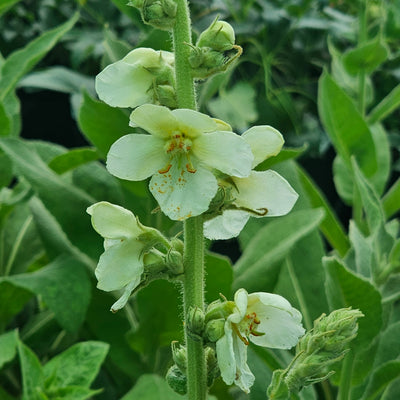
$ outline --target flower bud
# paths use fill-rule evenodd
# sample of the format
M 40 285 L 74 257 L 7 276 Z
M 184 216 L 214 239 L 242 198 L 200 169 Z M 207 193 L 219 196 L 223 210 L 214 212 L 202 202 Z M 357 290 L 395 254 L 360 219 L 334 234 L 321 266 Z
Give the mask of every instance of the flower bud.
M 166 375 L 166 380 L 168 384 L 175 392 L 179 394 L 184 395 L 187 393 L 187 377 L 182 372 L 176 365 L 173 365 L 168 371 Z
M 211 342 L 215 342 L 221 338 L 224 334 L 224 331 L 225 319 L 221 318 L 222 319 L 214 319 L 210 321 L 206 324 L 205 331 L 205 335 L 207 339 Z
M 187 317 L 187 325 L 188 333 L 191 334 L 194 339 L 195 339 L 203 333 L 204 327 L 204 312 L 198 307 L 190 307 Z
M 133 6 L 139 9 L 141 13 L 142 18 L 145 23 L 153 26 L 159 29 L 166 30 L 171 30 L 175 23 L 175 18 L 176 14 L 177 6 L 174 0 L 131 0 L 129 5 Z
M 154 101 L 155 104 L 160 104 L 165 106 L 171 109 L 174 109 L 178 107 L 177 101 L 176 94 L 174 87 L 170 85 L 156 85 L 154 89 L 155 98 Z
M 169 270 L 174 274 L 177 275 L 182 274 L 184 270 L 183 267 L 183 257 L 181 253 L 175 250 L 169 250 L 166 256 L 166 265 Z
M 180 344 L 179 346 L 177 341 L 173 341 L 171 344 L 172 354 L 173 359 L 176 365 L 181 371 L 183 373 L 185 373 L 186 369 L 187 361 L 187 351 L 185 347 L 181 345 Z
M 201 33 L 196 44 L 197 47 L 208 47 L 219 52 L 227 51 L 231 49 L 235 43 L 235 34 L 233 29 L 231 25 L 224 21 L 219 21 L 217 17 L 213 22 L 206 30 Z
M 205 353 L 207 369 L 207 387 L 211 387 L 215 379 L 219 377 L 220 373 L 218 363 L 214 349 L 210 347 L 206 347 L 205 349 Z
M 320 382 L 328 378 L 335 371 L 330 371 L 330 366 L 343 358 L 347 352 L 348 343 L 356 337 L 358 328 L 357 319 L 363 316 L 362 312 L 348 308 L 334 311 L 327 316 L 323 314 L 318 319 L 314 321 L 314 327 L 301 338 L 296 349 L 296 355 L 292 362 L 287 369 L 275 371 L 273 379 L 267 393 L 271 399 L 282 400 L 289 397 L 285 396 L 286 386 L 291 393 L 297 393 L 301 388 L 310 384 Z

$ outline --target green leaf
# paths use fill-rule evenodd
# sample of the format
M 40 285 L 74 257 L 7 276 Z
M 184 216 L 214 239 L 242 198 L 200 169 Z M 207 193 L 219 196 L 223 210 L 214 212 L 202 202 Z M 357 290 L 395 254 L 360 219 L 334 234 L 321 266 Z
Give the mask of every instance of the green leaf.
M 372 376 L 362 400 L 375 400 L 392 381 L 400 377 L 400 361 L 389 361 L 374 371 L 373 372 Z
M 357 338 L 353 341 L 352 348 L 362 349 L 369 345 L 375 336 L 379 333 L 382 323 L 382 314 L 381 297 L 379 293 L 371 283 L 365 279 L 353 273 L 344 266 L 339 260 L 334 257 L 325 257 L 323 261 L 326 271 L 326 290 L 331 310 L 346 307 L 359 308 L 365 316 L 358 321 L 359 329 Z
M 319 209 L 313 210 L 304 210 L 293 212 L 286 216 L 271 221 L 261 229 L 257 233 L 244 250 L 242 255 L 234 267 L 234 281 L 233 285 L 235 289 L 242 287 L 246 288 L 249 292 L 259 290 L 262 288 L 266 289 L 272 285 L 270 274 L 271 270 L 275 270 L 276 276 L 277 265 L 281 264 L 284 259 L 291 250 L 294 244 L 318 227 L 324 215 L 323 210 Z
M 120 109 L 111 107 L 104 103 L 94 100 L 85 92 L 83 101 L 79 111 L 78 122 L 80 128 L 85 137 L 96 147 L 103 158 L 106 158 L 109 149 L 114 142 L 122 136 L 129 133 L 132 133 L 132 128 L 129 127 L 129 114 Z
M 8 156 L 12 159 L 17 174 L 22 175 L 37 193 L 39 197 L 51 214 L 55 217 L 65 233 L 73 244 L 85 253 L 96 260 L 102 251 L 101 244 L 101 239 L 92 228 L 90 222 L 90 217 L 86 213 L 86 208 L 97 201 L 90 195 L 68 183 L 55 173 L 41 160 L 36 152 L 30 147 L 29 143 L 15 138 L 0 138 L 0 145 Z
M 109 349 L 109 345 L 107 343 L 95 341 L 88 341 L 75 344 L 46 363 L 43 369 L 45 379 L 51 381 L 51 387 L 60 388 L 65 388 L 69 386 L 77 386 L 88 389 L 96 377 L 105 358 Z
M 156 280 L 138 293 L 135 301 L 139 323 L 139 328 L 135 331 L 129 334 L 128 341 L 132 348 L 139 353 L 145 353 L 155 361 L 160 347 L 169 346 L 172 340 L 179 340 L 182 336 L 182 322 L 177 311 L 180 303 L 178 288 L 164 280 Z
M 5 136 L 9 135 L 11 128 L 10 129 L 11 123 L 10 119 L 2 102 L 0 102 L 0 136 Z
M 19 2 L 21 0 L 2 0 L 2 1 L 0 4 L 0 16 L 6 12 L 15 4 Z
M 373 368 L 381 365 L 388 361 L 396 359 L 400 356 L 400 341 L 398 340 L 400 336 L 400 321 L 398 321 L 388 326 L 386 330 L 382 333 L 380 337 L 379 344 L 375 358 Z
M 138 399 L 143 400 L 181 400 L 185 398 L 180 395 L 176 393 L 169 387 L 164 378 L 157 375 L 148 375 L 142 375 L 133 388 L 127 393 L 123 396 L 121 400 L 134 400 Z
M 362 173 L 354 159 L 353 161 L 353 170 L 355 175 L 355 179 L 361 198 L 362 204 L 364 208 L 370 232 L 372 232 L 384 224 L 385 218 L 382 205 L 378 196 L 374 189 Z
M 16 136 L 19 134 L 21 127 L 20 102 L 16 95 L 14 89 L 5 96 L 4 100 L 0 100 L 0 136 Z
M 18 339 L 18 334 L 17 330 L 14 330 L 1 335 L 0 336 L 0 369 L 8 362 L 12 360 L 15 356 L 17 351 Z
M 256 91 L 249 83 L 243 82 L 239 82 L 229 90 L 223 91 L 221 90 L 218 97 L 209 101 L 208 106 L 209 109 L 214 116 L 228 122 L 235 129 L 242 131 L 248 128 L 251 123 L 257 120 L 258 116 L 255 101 Z
M 11 160 L 0 150 L 0 169 L 1 173 L 0 178 L 0 188 L 8 186 L 11 181 L 13 177 L 13 173 Z M 0 127 L 1 125 L 1 121 L 0 122 Z M 0 118 L 1 119 L 1 115 Z
M 69 151 L 66 153 L 56 157 L 50 161 L 48 165 L 52 170 L 58 174 L 62 174 L 66 172 L 76 168 L 91 161 L 96 161 L 99 157 L 97 151 L 91 148 L 78 148 Z
M 80 15 L 77 12 L 72 18 L 63 24 L 51 30 L 46 32 L 36 39 L 29 43 L 22 49 L 16 51 L 9 56 L 4 62 L 0 71 L 1 80 L 0 81 L 0 101 L 4 99 L 9 92 L 15 87 L 20 79 L 30 70 L 51 50 L 61 37 L 71 29 L 77 21 Z
M 339 255 L 344 256 L 350 247 L 348 239 L 340 221 L 338 219 L 324 195 L 306 172 L 299 166 L 297 166 L 299 176 L 304 190 L 313 208 L 323 208 L 325 212 L 325 216 L 320 225 L 320 228 L 326 238 L 333 248 L 337 251 Z
M 383 202 L 383 206 L 385 214 L 385 215 L 387 219 L 394 215 L 400 208 L 400 177 L 392 186 L 385 195 L 382 200 Z
M 101 64 L 107 65 L 115 62 L 122 59 L 126 54 L 132 50 L 132 48 L 130 44 L 122 40 L 119 40 L 113 32 L 109 29 L 105 27 L 104 34 L 104 38 L 103 46 L 105 50 L 104 57 Z
M 233 277 L 233 272 L 230 260 L 227 257 L 214 253 L 207 252 L 205 256 L 206 276 L 206 303 L 209 303 L 220 298 L 219 294 L 221 293 L 228 297 L 231 295 L 231 288 Z
M 368 123 L 372 125 L 383 120 L 395 110 L 400 106 L 400 83 L 384 98 L 375 106 L 368 116 Z
M 285 148 L 280 151 L 278 155 L 271 157 L 256 166 L 255 170 L 260 171 L 264 171 L 271 168 L 275 165 L 290 159 L 295 159 L 304 153 L 308 146 L 306 144 L 301 147 L 297 148 Z
M 370 177 L 377 171 L 378 167 L 374 141 L 371 133 L 365 121 L 358 111 L 353 102 L 341 88 L 337 84 L 328 73 L 324 71 L 319 81 L 318 108 L 321 119 L 328 134 L 337 152 L 341 156 L 348 167 L 351 168 L 351 157 L 354 156 L 365 176 Z
M 372 73 L 376 69 L 389 57 L 390 52 L 387 45 L 379 40 L 374 39 L 372 41 L 365 43 L 358 47 L 350 50 L 345 53 L 343 57 L 343 62 L 345 67 L 350 74 L 355 75 L 361 72 Z
M 42 254 L 43 250 L 42 245 L 39 238 L 31 215 L 28 208 L 24 203 L 16 206 L 8 216 L 0 230 L 0 248 L 3 250 L 0 254 L 0 269 L 3 275 L 7 275 L 24 272 L 29 266 L 33 262 Z
M 84 400 L 91 399 L 95 395 L 102 392 L 102 389 L 94 390 L 82 387 L 72 386 L 57 388 L 53 390 L 47 391 L 51 398 L 66 400 Z
M 0 283 L 5 282 L 32 292 L 36 295 L 41 297 L 43 301 L 54 313 L 57 320 L 63 328 L 70 332 L 76 332 L 84 320 L 86 312 L 90 299 L 91 284 L 86 272 L 86 266 L 79 261 L 69 256 L 61 256 L 46 266 L 35 272 L 0 278 Z
M 43 394 L 44 384 L 44 377 L 42 367 L 39 360 L 35 354 L 25 345 L 20 341 L 18 343 L 18 351 L 19 355 L 22 374 L 23 388 L 23 400 L 36 400 L 43 399 L 43 396 L 39 396 Z
M 84 89 L 94 95 L 95 91 L 94 84 L 94 79 L 66 68 L 57 66 L 58 67 L 51 67 L 37 72 L 33 72 L 21 79 L 17 86 L 20 88 L 22 87 L 27 88 L 35 88 L 51 90 L 70 94 L 79 93 Z

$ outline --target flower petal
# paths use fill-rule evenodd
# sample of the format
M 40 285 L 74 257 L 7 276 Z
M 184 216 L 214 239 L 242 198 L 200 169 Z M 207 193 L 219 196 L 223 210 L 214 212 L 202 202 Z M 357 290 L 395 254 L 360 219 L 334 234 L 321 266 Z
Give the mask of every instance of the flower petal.
M 265 216 L 279 216 L 287 214 L 293 207 L 298 197 L 298 195 L 286 180 L 277 173 L 271 170 L 265 171 L 252 171 L 249 177 L 245 178 L 233 178 L 237 191 L 236 199 L 234 205 L 256 211 L 269 210 Z M 256 217 L 256 214 L 250 214 Z M 265 215 L 259 215 L 260 218 Z
M 257 331 L 264 332 L 266 335 L 258 336 L 250 335 L 250 340 L 255 344 L 266 347 L 284 349 L 288 349 L 296 345 L 299 339 L 305 332 L 301 322 L 302 317 L 300 312 L 291 306 L 289 302 L 281 296 L 268 293 L 259 292 L 248 295 L 248 306 L 247 313 L 255 312 L 261 322 L 257 327 Z
M 133 124 L 140 127 L 155 136 L 166 139 L 170 137 L 178 128 L 178 123 L 175 117 L 167 107 L 150 104 L 145 104 L 135 109 L 131 114 L 130 119 Z
M 128 301 L 131 294 L 133 290 L 137 287 L 141 280 L 140 275 L 138 275 L 136 279 L 133 280 L 126 286 L 122 295 L 111 307 L 111 312 L 116 312 L 124 307 Z
M 207 115 L 193 110 L 187 109 L 176 109 L 172 111 L 172 112 L 179 124 L 179 130 L 187 134 L 189 137 L 193 138 L 198 136 L 205 132 L 211 132 L 216 131 L 218 126 L 215 120 Z
M 222 240 L 237 237 L 247 222 L 250 217 L 250 214 L 246 212 L 237 210 L 225 210 L 222 215 L 217 216 L 214 218 L 205 222 L 204 225 L 204 234 L 206 238 L 213 240 Z
M 213 174 L 200 166 L 193 164 L 196 169 L 195 173 L 188 172 L 183 166 L 184 160 L 172 159 L 172 166 L 168 172 L 164 174 L 158 173 L 154 174 L 150 182 L 150 190 L 160 206 L 162 211 L 170 218 L 174 220 L 183 220 L 193 216 L 197 216 L 207 210 L 212 199 L 216 193 L 218 188 L 217 181 Z
M 96 278 L 98 279 L 98 288 L 105 291 L 110 291 L 124 288 L 129 282 L 138 280 L 143 272 L 143 258 L 142 254 L 143 248 L 143 244 L 133 238 L 129 240 L 122 240 L 121 243 L 110 247 L 101 255 L 98 265 L 95 271 Z
M 251 147 L 252 152 L 254 156 L 254 159 L 252 167 L 254 167 L 266 159 L 279 153 L 284 143 L 283 137 L 279 131 L 270 126 L 265 125 L 263 126 L 255 126 L 249 129 L 241 135 L 242 137 Z
M 164 150 L 164 141 L 154 136 L 143 134 L 130 134 L 122 137 L 115 142 L 111 147 L 107 156 L 107 168 L 110 173 L 119 178 L 136 181 L 145 179 L 155 173 L 160 169 L 164 168 L 169 163 L 169 158 Z
M 102 72 L 97 75 L 95 85 L 99 98 L 109 105 L 115 107 L 135 107 L 151 100 L 149 93 L 149 89 L 153 81 L 153 75 L 139 64 L 133 65 L 128 64 L 121 60 L 106 67 Z
M 241 341 L 237 335 L 233 335 L 233 347 L 234 355 L 236 363 L 236 369 L 235 384 L 241 388 L 245 393 L 250 393 L 250 387 L 254 384 L 255 378 L 247 364 L 247 346 Z
M 102 201 L 94 204 L 87 209 L 87 213 L 91 216 L 92 224 L 95 230 L 103 237 L 109 239 L 116 239 L 136 237 L 143 232 L 138 225 L 134 214 L 130 211 L 124 208 L 105 201 Z
M 250 147 L 241 137 L 232 132 L 226 131 L 216 131 L 218 132 L 208 133 L 197 137 L 193 142 L 192 150 L 194 155 L 205 164 L 222 172 L 229 175 L 239 177 L 245 177 L 250 174 L 253 157 Z
M 225 324 L 225 333 L 216 343 L 216 347 L 217 359 L 221 374 L 222 378 L 227 385 L 230 385 L 234 382 L 236 373 L 236 364 L 235 357 L 233 349 L 233 334 L 231 325 L 228 321 Z

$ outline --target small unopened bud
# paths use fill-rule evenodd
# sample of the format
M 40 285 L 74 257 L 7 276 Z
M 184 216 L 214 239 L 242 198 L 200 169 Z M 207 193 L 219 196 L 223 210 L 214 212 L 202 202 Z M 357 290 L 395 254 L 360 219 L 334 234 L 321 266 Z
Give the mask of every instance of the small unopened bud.
M 169 386 L 177 393 L 183 395 L 187 393 L 187 379 L 186 375 L 182 373 L 182 371 L 175 365 L 173 365 L 168 371 L 166 375 L 166 380 Z
M 214 319 L 210 321 L 206 324 L 205 331 L 205 335 L 207 339 L 211 342 L 215 342 L 221 338 L 224 334 L 225 319 L 221 318 L 222 319 Z
M 219 368 L 218 363 L 214 349 L 210 348 L 211 347 L 206 347 L 205 349 L 205 353 L 207 369 L 207 387 L 211 387 L 215 379 L 219 377 L 220 373 L 220 369 Z
M 290 394 L 289 389 L 284 379 L 285 377 L 285 370 L 278 369 L 273 372 L 272 380 L 270 385 L 267 390 L 268 399 L 273 400 L 286 400 L 290 398 Z
M 166 30 L 171 30 L 175 23 L 175 18 L 176 14 L 177 6 L 174 0 L 149 0 L 145 1 L 133 1 L 130 3 L 141 10 L 141 15 L 144 22 L 155 27 L 159 29 Z
M 189 310 L 187 317 L 187 325 L 188 333 L 194 335 L 194 337 L 200 336 L 203 332 L 204 328 L 204 312 L 198 307 L 191 307 Z
M 155 99 L 155 103 L 159 103 L 157 104 L 163 105 L 171 109 L 173 109 L 177 108 L 177 99 L 175 90 L 173 86 L 169 85 L 156 85 L 154 89 Z
M 231 49 L 235 43 L 235 35 L 234 31 L 232 27 L 229 23 L 215 19 L 211 25 L 204 31 L 200 35 L 196 44 L 197 47 L 208 47 L 220 52 L 226 51 Z
M 171 344 L 172 356 L 174 361 L 176 365 L 182 372 L 183 373 L 185 373 L 186 369 L 187 361 L 187 351 L 185 347 L 181 345 L 179 345 L 177 341 L 173 341 Z
M 183 267 L 183 258 L 182 254 L 175 250 L 171 250 L 167 253 L 166 258 L 166 265 L 169 270 L 174 274 L 177 275 L 182 274 L 184 270 Z

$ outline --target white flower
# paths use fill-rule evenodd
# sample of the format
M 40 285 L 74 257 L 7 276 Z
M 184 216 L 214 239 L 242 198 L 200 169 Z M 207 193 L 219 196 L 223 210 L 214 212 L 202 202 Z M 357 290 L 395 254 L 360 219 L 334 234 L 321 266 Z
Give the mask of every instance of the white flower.
M 132 134 L 124 136 L 115 142 L 111 147 L 107 157 L 107 168 L 111 174 L 123 179 L 132 180 L 142 180 L 151 176 L 150 189 L 164 213 L 172 219 L 181 220 L 198 215 L 206 211 L 218 188 L 217 181 L 211 169 L 236 177 L 246 177 L 250 174 L 253 157 L 250 146 L 239 136 L 227 130 L 227 125 L 215 120 L 204 114 L 188 109 L 178 109 L 171 111 L 167 107 L 145 104 L 134 110 L 131 115 L 131 125 L 139 126 L 151 134 Z
M 252 171 L 248 177 L 232 177 L 226 181 L 222 180 L 220 184 L 230 189 L 230 195 L 234 200 L 229 208 L 223 211 L 223 214 L 205 222 L 204 231 L 205 236 L 210 239 L 227 239 L 238 236 L 250 217 L 268 217 L 285 215 L 291 210 L 297 200 L 298 195 L 286 180 L 274 171 L 268 170 L 266 171 Z M 252 169 L 266 159 L 279 153 L 284 143 L 282 135 L 275 129 L 269 126 L 255 126 L 243 133 L 242 138 L 250 145 L 254 158 Z
M 104 238 L 104 245 L 105 251 L 100 257 L 95 273 L 98 283 L 97 287 L 102 290 L 109 291 L 124 289 L 122 296 L 110 309 L 114 312 L 124 307 L 128 300 L 131 293 L 140 282 L 144 267 L 143 259 L 145 251 L 145 244 L 137 239 L 150 228 L 146 228 L 139 224 L 133 213 L 119 206 L 104 201 L 91 205 L 86 212 L 91 215 L 93 228 Z
M 254 382 L 254 377 L 247 364 L 247 346 L 250 341 L 259 346 L 282 349 L 289 349 L 297 344 L 298 340 L 305 332 L 301 322 L 302 317 L 299 311 L 292 307 L 288 301 L 281 296 L 262 292 L 249 294 L 243 289 L 239 289 L 235 294 L 235 305 L 234 312 L 227 317 L 224 328 L 224 334 L 216 343 L 217 358 L 222 378 L 227 385 L 234 383 L 247 393 Z
M 172 53 L 164 51 L 158 51 L 148 48 L 137 48 L 130 52 L 121 60 L 109 65 L 100 73 L 96 76 L 96 90 L 101 100 L 114 107 L 129 107 L 133 108 L 142 104 L 155 102 L 157 98 L 156 88 L 155 84 L 173 86 L 173 71 L 174 57 Z

